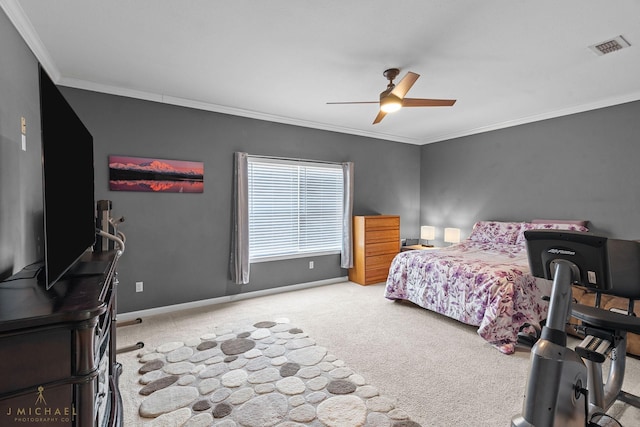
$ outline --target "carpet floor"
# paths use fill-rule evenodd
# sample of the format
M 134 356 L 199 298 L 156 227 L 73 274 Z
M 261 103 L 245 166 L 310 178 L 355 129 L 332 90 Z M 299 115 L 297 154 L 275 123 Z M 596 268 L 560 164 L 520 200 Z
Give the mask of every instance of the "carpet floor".
M 529 368 L 529 349 L 520 349 L 513 355 L 503 355 L 479 337 L 475 328 L 407 303 L 392 302 L 383 298 L 383 285 L 361 286 L 348 282 L 335 284 L 180 311 L 144 318 L 141 324 L 117 328 L 118 348 L 144 341 L 145 347 L 141 350 L 118 354 L 118 361 L 123 364 L 120 386 L 124 407 L 124 426 L 182 425 L 178 421 L 140 416 L 140 408 L 153 394 L 146 396 L 139 392 L 154 381 L 151 374 L 141 383 L 142 355 L 157 353 L 157 348 L 169 343 L 190 347 L 207 340 L 219 341 L 216 348 L 231 337 L 266 329 L 253 326 L 260 321 L 277 321 L 303 333 L 298 339 L 311 339 L 313 346 L 325 349 L 328 359 L 318 363 L 331 363 L 322 371 L 328 382 L 348 378 L 357 387 L 369 386 L 380 398 L 377 403 L 386 402 L 398 411 L 391 417 L 388 411 L 373 411 L 387 414 L 385 418 L 377 418 L 378 426 L 393 425 L 396 416 L 423 426 L 447 427 L 452 426 L 508 426 L 512 417 L 521 413 L 523 396 Z M 628 358 L 623 390 L 640 395 L 640 359 Z M 640 410 L 618 402 L 608 412 L 626 426 L 640 425 Z M 327 373 L 340 367 L 348 367 L 350 374 L 344 378 L 333 377 Z M 233 409 L 238 409 L 247 396 L 260 397 L 253 387 L 253 393 L 246 391 L 244 397 L 237 395 Z M 317 408 L 322 403 L 317 401 L 315 420 L 291 425 L 311 425 L 319 421 Z M 223 425 L 222 418 L 213 422 L 193 425 Z M 339 397 L 349 396 L 330 393 L 323 389 L 324 396 Z M 173 349 L 160 354 L 166 358 Z M 251 330 L 241 331 L 233 327 L 247 328 Z M 292 399 L 302 407 L 301 399 Z M 296 380 L 287 380 L 293 386 Z

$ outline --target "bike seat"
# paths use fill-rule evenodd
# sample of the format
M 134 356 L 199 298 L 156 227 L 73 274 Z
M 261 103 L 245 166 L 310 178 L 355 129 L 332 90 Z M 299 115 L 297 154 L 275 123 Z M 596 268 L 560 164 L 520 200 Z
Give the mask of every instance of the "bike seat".
M 573 303 L 571 309 L 572 315 L 578 319 L 592 326 L 610 329 L 625 331 L 640 334 L 640 318 L 631 315 L 627 315 L 591 306 Z

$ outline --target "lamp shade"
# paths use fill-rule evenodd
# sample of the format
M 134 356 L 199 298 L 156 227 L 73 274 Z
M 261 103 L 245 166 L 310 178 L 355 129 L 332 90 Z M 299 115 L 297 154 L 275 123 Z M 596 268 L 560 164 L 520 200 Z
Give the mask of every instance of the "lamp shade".
M 456 228 L 445 228 L 444 231 L 444 241 L 450 243 L 459 243 L 460 241 L 460 229 Z
M 435 227 L 433 226 L 421 226 L 420 233 L 420 238 L 424 240 L 434 240 L 435 238 Z

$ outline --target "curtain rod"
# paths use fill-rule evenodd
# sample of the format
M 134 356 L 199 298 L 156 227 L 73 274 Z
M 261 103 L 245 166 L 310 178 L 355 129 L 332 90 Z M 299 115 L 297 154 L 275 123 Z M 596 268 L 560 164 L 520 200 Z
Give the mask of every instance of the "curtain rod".
M 278 156 L 255 155 L 251 154 L 246 154 L 249 156 L 247 157 L 260 158 L 268 159 L 283 160 L 297 162 L 303 162 L 318 163 L 338 165 L 341 165 L 345 162 L 336 162 L 320 160 L 315 160 L 295 158 Z

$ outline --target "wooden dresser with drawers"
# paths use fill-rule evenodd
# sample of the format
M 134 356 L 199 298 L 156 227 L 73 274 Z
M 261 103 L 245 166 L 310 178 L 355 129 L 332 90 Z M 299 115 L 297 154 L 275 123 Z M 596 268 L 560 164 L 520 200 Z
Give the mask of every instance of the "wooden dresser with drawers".
M 362 285 L 368 285 L 386 281 L 391 262 L 400 249 L 400 217 L 392 215 L 372 215 L 368 216 L 353 216 L 353 257 L 354 261 L 353 268 L 349 269 L 349 280 Z

